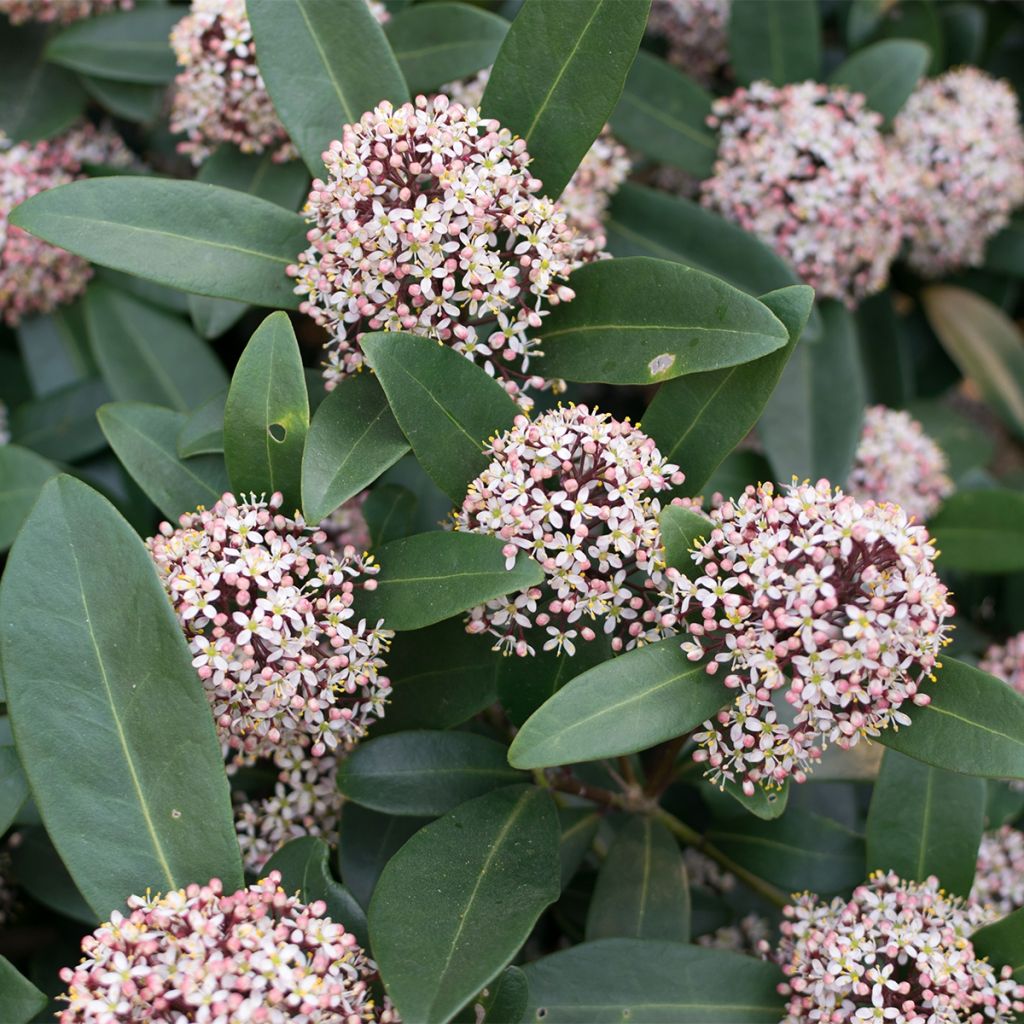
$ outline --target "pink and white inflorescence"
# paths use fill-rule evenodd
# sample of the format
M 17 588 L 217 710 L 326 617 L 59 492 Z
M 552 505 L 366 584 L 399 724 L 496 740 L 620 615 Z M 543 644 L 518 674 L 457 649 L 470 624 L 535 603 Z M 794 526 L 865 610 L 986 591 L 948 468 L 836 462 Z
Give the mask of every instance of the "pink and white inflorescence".
M 796 897 L 792 905 L 785 907 L 781 941 L 775 957 L 787 979 L 779 991 L 788 998 L 787 1013 L 781 1024 L 841 1024 L 878 1021 L 887 1024 L 1009 1024 L 1024 1007 L 1024 987 L 1011 979 L 1012 968 L 993 965 L 976 955 L 969 936 L 993 919 L 982 906 L 946 894 L 934 876 L 923 882 L 902 881 L 897 875 L 876 873 L 849 898 L 838 897 L 825 904 L 809 893 Z
M 702 203 L 769 244 L 822 297 L 836 298 L 851 306 L 883 288 L 902 240 L 902 179 L 880 133 L 881 116 L 865 107 L 863 95 L 809 81 L 780 87 L 759 81 L 715 102 L 709 124 L 721 131 L 714 175 L 702 184 Z
M 861 438 L 846 488 L 860 500 L 872 499 L 877 502 L 893 501 L 919 521 L 927 520 L 953 491 L 954 484 L 947 474 L 948 462 L 943 451 L 923 430 L 921 424 L 906 412 L 879 405 L 866 409 Z
M 309 744 L 312 757 L 350 748 L 382 713 L 391 685 L 382 672 L 392 632 L 358 614 L 359 592 L 376 588 L 377 564 L 351 547 L 330 555 L 316 550 L 326 535 L 309 531 L 301 517 L 288 518 L 278 512 L 282 498 L 239 500 L 227 493 L 213 508 L 183 515 L 179 529 L 163 522 L 160 534 L 148 540 L 149 549 L 184 630 L 208 695 L 222 740 L 232 749 L 257 756 L 281 746 Z
M 121 139 L 109 128 L 84 124 L 52 140 L 11 144 L 0 132 L 0 314 L 8 325 L 15 326 L 26 316 L 37 313 L 47 313 L 77 297 L 84 289 L 91 275 L 91 268 L 85 260 L 38 238 L 9 223 L 9 215 L 14 207 L 37 193 L 66 184 L 82 176 L 84 164 L 103 164 L 120 167 L 129 167 L 134 158 Z
M 326 534 L 325 547 L 341 550 L 349 545 L 359 551 L 366 551 L 371 543 L 369 528 L 363 513 L 363 507 L 370 491 L 365 489 L 346 501 L 326 519 L 320 523 L 319 530 Z
M 520 414 L 512 428 L 495 438 L 486 450 L 492 462 L 471 484 L 461 509 L 455 515 L 455 529 L 498 536 L 505 540 L 506 567 L 511 569 L 520 553 L 535 559 L 547 574 L 543 585 L 472 608 L 466 629 L 472 633 L 487 632 L 498 638 L 494 649 L 523 656 L 536 653 L 527 635 L 535 626 L 547 631 L 543 649 L 574 654 L 577 640 L 592 641 L 599 632 L 611 636 L 614 650 L 633 645 L 646 633 L 641 614 L 655 601 L 653 577 L 664 564 L 658 517 L 662 505 L 654 495 L 684 481 L 677 466 L 666 463 L 653 441 L 636 426 L 579 404 L 553 409 L 532 420 Z M 639 571 L 651 585 L 637 585 L 631 577 Z
M 257 884 L 227 895 L 218 879 L 155 897 L 130 896 L 127 917 L 118 912 L 82 940 L 83 957 L 77 968 L 64 968 L 60 973 L 69 990 L 61 999 L 69 1004 L 59 1015 L 60 1024 L 109 1024 L 113 1022 L 158 1024 L 259 1022 L 263 1024 L 396 1024 L 398 1018 L 387 999 L 377 1000 L 371 987 L 378 970 L 344 926 L 326 915 L 326 904 L 320 900 L 307 905 L 280 889 L 280 873 L 274 872 Z
M 971 894 L 972 899 L 988 907 L 1000 917 L 1004 916 L 1024 907 L 1024 832 L 1007 825 L 997 830 L 985 833 L 981 840 L 976 867 L 975 879 Z
M 860 503 L 822 480 L 816 486 L 794 484 L 777 492 L 771 483 L 747 488 L 744 494 L 710 511 L 710 535 L 694 544 L 690 555 L 698 568 L 690 579 L 671 567 L 663 574 L 670 585 L 658 610 L 662 628 L 686 630 L 682 648 L 693 661 L 707 660 L 710 675 L 724 670 L 723 681 L 735 702 L 695 733 L 695 761 L 706 762 L 712 782 L 739 780 L 748 796 L 760 785 L 769 789 L 790 777 L 801 783 L 827 745 L 848 748 L 890 726 L 909 726 L 904 703 L 927 704 L 930 698 L 919 687 L 937 665 L 953 610 L 932 564 L 935 551 L 927 531 L 894 504 Z
M 988 239 L 1005 227 L 1014 208 L 1024 202 L 1024 140 L 1017 97 L 1011 86 L 973 67 L 959 67 L 920 84 L 894 120 L 893 139 L 910 179 L 905 207 L 906 228 L 910 240 L 909 263 L 925 277 L 937 277 L 963 266 L 980 265 Z
M 64 24 L 116 10 L 131 10 L 134 5 L 133 0 L 0 0 L 0 14 L 6 15 L 12 24 L 18 25 L 31 21 L 47 23 L 57 22 Z
M 523 389 L 545 385 L 528 370 L 540 338 L 527 336 L 541 327 L 546 306 L 575 297 L 563 279 L 582 262 L 593 257 L 585 238 L 569 226 L 563 207 L 538 194 L 542 184 L 529 174 L 526 145 L 497 123 L 440 95 L 394 108 L 386 101 L 345 130 L 324 155 L 328 181 L 315 180 L 306 209 L 313 225 L 308 235 L 310 245 L 288 269 L 303 300 L 300 308 L 329 331 L 327 388 L 364 366 L 359 339 L 367 331 L 405 331 L 434 338 L 456 349 L 500 380 L 511 395 L 524 399 Z
M 988 672 L 1004 681 L 1020 694 L 1024 695 L 1024 631 L 1011 637 L 1003 644 L 992 644 L 985 652 L 978 665 L 981 670 Z
M 723 71 L 729 61 L 728 28 L 731 0 L 653 0 L 647 26 L 648 35 L 664 37 L 667 48 L 667 60 L 706 85 Z

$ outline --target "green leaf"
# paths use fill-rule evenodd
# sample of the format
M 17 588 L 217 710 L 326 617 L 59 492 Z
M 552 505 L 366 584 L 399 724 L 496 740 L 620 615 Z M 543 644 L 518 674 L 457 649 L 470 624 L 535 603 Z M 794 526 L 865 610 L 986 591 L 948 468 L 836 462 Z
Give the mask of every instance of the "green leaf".
M 510 768 L 506 760 L 507 747 L 486 737 L 466 732 L 430 731 L 412 731 L 374 738 L 363 743 L 338 765 L 337 786 L 346 798 L 374 810 L 392 814 L 433 817 L 444 814 L 466 801 L 500 787 L 524 781 L 522 774 Z
M 927 73 L 932 76 L 937 75 L 946 67 L 944 32 L 937 5 L 930 0 L 902 0 L 896 9 L 890 5 L 884 5 L 884 19 L 881 24 L 880 34 L 887 38 L 911 39 L 920 41 L 930 49 L 931 58 Z
M 747 450 L 739 450 L 732 453 L 725 459 L 707 482 L 705 489 L 709 495 L 720 493 L 727 498 L 737 497 L 742 494 L 746 486 L 772 479 L 772 470 L 764 456 L 759 453 Z
M 248 0 L 246 7 L 254 35 L 260 70 L 276 111 L 311 172 L 316 176 L 323 175 L 322 153 L 341 135 L 342 125 L 354 123 L 385 99 L 399 105 L 409 99 L 409 92 L 387 40 L 365 0 Z
M 921 298 L 928 321 L 948 354 L 967 378 L 973 381 L 991 408 L 1018 438 L 1024 438 L 1024 336 L 1018 326 L 998 307 L 973 291 L 949 285 L 935 285 L 922 290 Z
M 903 878 L 924 881 L 931 875 L 937 876 L 944 887 L 959 895 L 968 896 L 973 883 L 978 850 L 984 826 L 986 784 L 984 780 L 956 774 L 920 763 L 889 749 L 884 756 L 879 777 L 874 787 L 867 824 L 867 866 L 869 870 L 894 871 Z
M 287 313 L 277 312 L 267 317 L 253 334 L 237 364 L 231 381 L 225 409 L 224 446 L 229 478 L 235 493 L 283 492 L 286 513 L 301 507 L 301 474 L 303 453 L 309 422 L 309 406 L 301 354 Z
M 7 1024 L 26 1024 L 45 1008 L 48 1001 L 46 995 L 21 974 L 6 958 L 0 955 L 0 1018 Z
M 626 1020 L 638 1024 L 776 1024 L 786 1014 L 782 997 L 775 991 L 783 976 L 775 965 L 739 954 L 682 943 L 620 938 L 588 942 L 547 956 L 524 967 L 531 994 L 526 1019 L 551 1024 L 620 1024 Z
M 482 102 L 483 113 L 523 138 L 532 159 L 529 172 L 543 183 L 543 192 L 553 199 L 558 197 L 614 110 L 643 35 L 650 4 L 647 0 L 576 0 L 572 3 L 550 3 L 545 0 L 526 0 L 514 20 L 497 57 Z
M 6 624 L 0 647 L 9 709 L 19 755 L 44 822 L 62 858 L 92 909 L 104 919 L 132 893 L 169 890 L 219 876 L 229 892 L 242 883 L 241 865 L 223 762 L 209 707 L 179 625 L 141 539 L 106 500 L 80 482 L 62 475 L 48 483 L 10 553 L 0 592 L 0 619 Z
M 306 904 L 322 899 L 327 905 L 327 916 L 355 936 L 362 947 L 368 947 L 369 937 L 365 913 L 350 891 L 332 876 L 329 864 L 330 849 L 324 840 L 314 836 L 302 836 L 287 843 L 271 857 L 261 872 L 261 878 L 276 870 L 281 872 L 281 887 L 289 894 L 296 894 Z
M 181 11 L 172 6 L 148 4 L 135 10 L 117 11 L 102 19 L 84 18 L 63 29 L 47 44 L 45 53 L 48 60 L 77 72 L 101 78 L 130 83 L 165 85 L 172 81 L 177 70 L 175 56 L 169 41 L 169 33 L 181 17 Z
M 519 967 L 509 966 L 496 980 L 485 988 L 452 1019 L 452 1024 L 518 1024 L 523 1020 L 529 997 L 528 984 L 524 973 Z
M 830 301 L 821 305 L 825 329 L 823 339 L 816 344 L 800 343 L 788 361 L 758 423 L 758 432 L 777 480 L 788 482 L 792 476 L 813 481 L 824 477 L 836 483 L 845 482 L 859 442 L 866 397 L 866 389 L 859 355 L 855 324 L 849 311 L 837 302 Z M 835 387 L 836 380 L 842 381 L 842 387 Z
M 284 270 L 307 245 L 304 219 L 267 201 L 229 189 L 195 182 L 143 177 L 121 176 L 82 180 L 39 193 L 19 205 L 10 215 L 10 223 L 91 261 L 188 292 L 272 306 L 298 308 L 298 299 Z
M 415 494 L 407 488 L 392 484 L 384 484 L 373 488 L 363 504 L 362 511 L 370 535 L 372 547 L 377 547 L 408 535 L 412 532 L 418 504 L 418 500 Z
M 878 42 L 852 54 L 828 77 L 830 83 L 864 94 L 867 106 L 881 113 L 887 123 L 894 118 L 927 70 L 931 57 L 930 49 L 923 43 L 905 39 L 892 39 Z
M 723 792 L 736 801 L 748 812 L 763 820 L 770 821 L 780 818 L 787 808 L 790 790 L 788 778 L 780 788 L 769 791 L 760 786 L 756 787 L 753 796 L 748 796 L 744 793 L 740 784 L 726 780 L 722 787 Z
M 738 81 L 745 85 L 762 79 L 777 85 L 820 78 L 822 59 L 820 13 L 816 0 L 760 0 L 755 3 L 739 3 L 730 9 L 728 28 L 731 62 Z
M 465 3 L 438 2 L 426 7 L 421 5 L 411 6 L 391 18 L 384 26 L 384 31 L 410 90 L 413 94 L 435 92 L 443 85 L 464 78 L 492 65 L 509 28 L 509 23 L 498 15 Z
M 151 125 L 161 113 L 166 97 L 167 89 L 158 85 L 146 85 L 120 81 L 87 75 L 80 75 L 78 79 L 89 95 L 111 114 L 122 119 L 144 125 Z
M 549 792 L 534 787 L 512 786 L 478 797 L 417 832 L 387 864 L 376 887 L 369 912 L 373 950 L 388 992 L 404 1019 L 430 1024 L 444 1022 L 506 966 L 530 933 L 541 912 L 559 896 L 558 819 Z
M 511 571 L 504 568 L 503 542 L 500 538 L 469 533 L 432 531 L 397 540 L 383 546 L 376 554 L 381 567 L 376 590 L 364 594 L 361 612 L 369 619 L 384 619 L 388 628 L 401 631 L 419 629 L 443 620 L 484 602 L 541 584 L 544 570 L 531 558 L 519 557 Z
M 179 319 L 101 283 L 92 283 L 86 292 L 85 309 L 91 347 L 105 382 L 116 400 L 147 402 L 183 411 L 190 410 L 227 387 L 228 378 L 220 362 L 205 343 Z
M 693 546 L 699 539 L 707 537 L 712 525 L 707 517 L 689 509 L 678 506 L 670 505 L 664 508 L 659 517 L 659 524 L 665 549 L 665 557 L 666 565 L 677 569 L 686 576 L 692 576 L 698 568 L 693 562 L 690 553 Z
M 518 734 L 509 751 L 509 763 L 518 768 L 534 768 L 568 764 L 636 752 L 688 732 L 729 703 L 729 694 L 720 682 L 709 677 L 703 664 L 690 662 L 680 649 L 679 637 L 672 637 L 614 658 L 572 679 L 529 718 Z
M 720 463 L 747 435 L 757 422 L 800 338 L 813 305 L 813 289 L 799 284 L 761 296 L 760 300 L 785 326 L 789 335 L 789 343 L 776 351 L 752 362 L 724 369 L 681 377 L 662 385 L 643 417 L 644 430 L 656 440 L 663 455 L 670 462 L 681 466 L 686 474 L 685 493 L 699 494 Z
M 574 272 L 569 279 L 577 298 L 554 308 L 543 326 L 544 357 L 537 361 L 538 372 L 549 377 L 623 384 L 650 384 L 684 375 L 746 363 L 785 346 L 790 335 L 768 307 L 722 280 L 674 262 L 638 257 L 593 262 Z
M 1004 965 L 1009 965 L 1013 970 L 1014 981 L 1024 982 L 1024 907 L 1004 918 L 973 933 L 971 939 L 978 957 L 987 957 L 998 972 Z
M 561 879 L 563 891 L 575 875 L 591 847 L 602 821 L 600 814 L 586 806 L 580 807 L 559 807 L 559 817 L 561 829 L 560 847 Z
M 907 411 L 922 424 L 924 431 L 939 445 L 949 461 L 948 473 L 956 480 L 972 469 L 985 466 L 991 458 L 995 448 L 994 440 L 989 431 L 972 419 L 951 407 L 948 403 L 940 399 L 918 399 L 906 405 Z
M 10 425 L 12 438 L 14 442 L 49 458 L 70 462 L 92 455 L 104 448 L 105 442 L 96 419 L 96 412 L 111 396 L 105 384 L 97 378 L 88 378 L 18 406 L 11 416 Z
M 20 842 L 10 848 L 13 872 L 21 888 L 39 903 L 74 921 L 94 927 L 102 919 L 88 905 L 76 886 L 42 826 L 28 825 L 19 827 Z M 102 918 L 106 919 L 109 909 Z
M 426 338 L 398 332 L 382 332 L 362 335 L 361 346 L 378 377 L 393 413 L 424 469 L 444 492 L 461 504 L 469 482 L 486 467 L 490 459 L 482 452 L 489 436 L 510 427 L 519 409 L 502 387 L 481 368 L 456 351 Z
M 120 461 L 132 478 L 171 523 L 176 523 L 179 516 L 200 506 L 211 507 L 229 487 L 223 458 L 218 454 L 202 455 L 184 460 L 178 456 L 176 441 L 186 421 L 184 414 L 142 403 L 113 403 L 102 407 L 98 415 L 103 432 Z
M 700 179 L 712 174 L 717 147 L 717 138 L 706 122 L 711 112 L 712 96 L 688 76 L 645 50 L 639 50 L 621 97 L 611 117 L 611 126 L 620 141 L 657 161 L 675 166 Z
M 1024 779 L 1024 698 L 1000 680 L 953 658 L 945 657 L 936 682 L 925 689 L 931 698 L 930 704 L 907 711 L 912 721 L 910 727 L 883 730 L 878 740 L 886 746 L 938 768 L 984 777 Z
M 895 308 L 894 296 L 890 288 L 862 300 L 855 313 L 859 345 L 870 402 L 901 409 L 907 406 L 916 391 L 914 360 L 910 338 L 905 337 L 905 327 Z
M 28 785 L 14 746 L 9 720 L 5 715 L 0 720 L 0 834 L 4 834 L 17 817 L 29 794 Z
M 987 14 L 983 8 L 973 3 L 942 3 L 937 9 L 943 28 L 942 32 L 946 43 L 946 51 L 945 56 L 948 68 L 965 64 L 978 65 L 983 64 L 987 25 Z
M 302 457 L 301 475 L 303 508 L 307 521 L 317 523 L 371 483 L 409 450 L 409 445 L 390 409 L 385 394 L 376 378 L 368 373 L 360 373 L 341 380 L 323 401 L 312 418 Z
M 940 553 L 938 561 L 942 568 L 969 572 L 1003 574 L 1024 570 L 1024 493 L 1003 489 L 960 491 L 951 496 L 928 523 Z
M 0 445 L 0 551 L 6 550 L 13 542 L 23 522 L 36 500 L 44 484 L 59 473 L 58 467 L 30 450 L 15 444 Z
M 686 871 L 677 842 L 664 825 L 648 817 L 634 817 L 617 832 L 598 875 L 586 922 L 586 939 L 629 938 L 688 942 L 690 933 L 690 902 Z
M 987 246 L 984 267 L 988 269 L 1018 277 L 1024 276 L 1024 216 L 1018 215 L 1012 218 L 1007 226 L 990 240 Z
M 223 434 L 224 414 L 227 397 L 226 387 L 188 414 L 183 422 L 177 438 L 177 453 L 181 459 L 187 459 L 200 454 L 222 453 L 224 448 Z
M 22 322 L 16 330 L 20 354 L 35 395 L 41 397 L 92 376 L 96 376 L 98 371 L 90 350 L 84 322 L 84 302 L 77 301 L 70 305 L 60 307 L 50 315 L 34 316 Z

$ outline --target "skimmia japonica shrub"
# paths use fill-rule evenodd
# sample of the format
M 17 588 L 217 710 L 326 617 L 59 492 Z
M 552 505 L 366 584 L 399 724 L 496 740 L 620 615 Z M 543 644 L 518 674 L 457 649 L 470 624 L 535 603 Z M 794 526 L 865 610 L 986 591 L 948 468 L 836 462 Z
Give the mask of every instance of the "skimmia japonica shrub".
M 0 0 L 0 1022 L 88 1024 L 612 1024 L 1009 1024 L 1024 1018 L 1024 310 L 1024 135 L 1021 120 L 1024 13 L 1013 0 L 868 4 L 791 0 Z

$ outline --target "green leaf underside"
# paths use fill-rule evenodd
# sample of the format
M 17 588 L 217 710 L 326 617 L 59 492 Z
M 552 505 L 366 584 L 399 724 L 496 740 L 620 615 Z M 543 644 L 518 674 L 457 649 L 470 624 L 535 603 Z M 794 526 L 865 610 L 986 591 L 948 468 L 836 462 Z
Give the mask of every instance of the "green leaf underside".
M 730 13 L 728 31 L 731 63 L 740 83 L 745 85 L 758 80 L 766 80 L 777 85 L 819 78 L 821 67 L 821 37 L 820 14 L 816 0 L 759 0 L 755 3 L 739 3 Z
M 940 567 L 980 573 L 1012 573 L 1024 569 L 1024 494 L 1006 489 L 962 491 L 951 496 L 928 523 L 940 553 L 938 561 Z
M 13 542 L 22 523 L 30 511 L 44 484 L 59 473 L 58 467 L 30 450 L 14 444 L 0 445 L 0 551 L 6 550 Z
M 48 1001 L 46 995 L 21 974 L 6 958 L 0 955 L 0 1018 L 7 1024 L 25 1024 L 34 1019 L 45 1007 Z
M 882 114 L 886 122 L 895 117 L 926 71 L 931 58 L 929 48 L 922 43 L 912 40 L 893 39 L 880 41 L 854 53 L 829 76 L 829 82 L 863 94 L 868 106 Z
M 208 705 L 177 622 L 143 543 L 107 501 L 83 484 L 63 475 L 48 483 L 11 552 L 0 590 L 0 618 L 5 624 L 0 653 L 18 753 L 49 834 L 89 905 L 103 920 L 131 894 L 168 890 L 219 876 L 229 892 L 242 882 L 241 866 L 223 763 Z M 129 623 L 145 623 L 145 630 L 126 628 Z M 38 701 L 40 691 L 52 699 Z

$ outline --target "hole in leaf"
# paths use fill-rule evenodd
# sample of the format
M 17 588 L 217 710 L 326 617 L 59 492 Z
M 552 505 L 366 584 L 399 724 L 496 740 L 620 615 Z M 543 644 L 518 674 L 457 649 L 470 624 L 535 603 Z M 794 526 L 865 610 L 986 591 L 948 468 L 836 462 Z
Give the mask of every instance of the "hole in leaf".
M 280 423 L 274 423 L 269 425 L 268 432 L 275 442 L 282 443 L 285 441 L 287 434 L 286 428 Z

